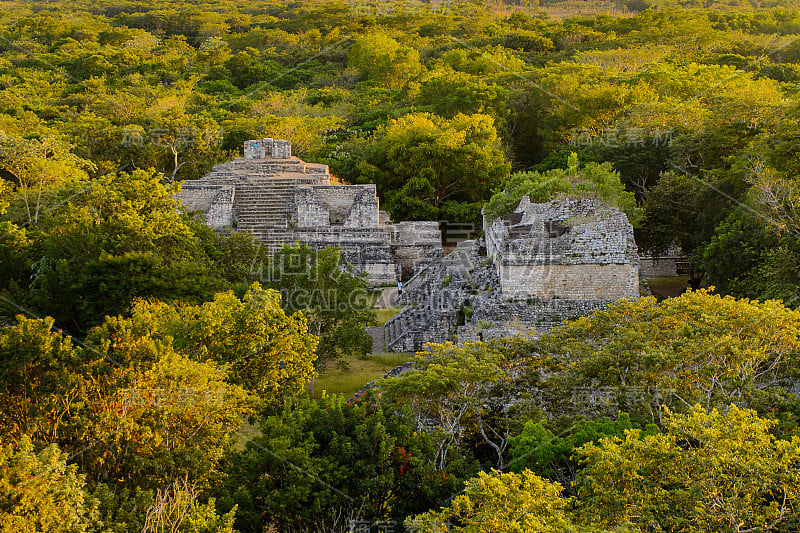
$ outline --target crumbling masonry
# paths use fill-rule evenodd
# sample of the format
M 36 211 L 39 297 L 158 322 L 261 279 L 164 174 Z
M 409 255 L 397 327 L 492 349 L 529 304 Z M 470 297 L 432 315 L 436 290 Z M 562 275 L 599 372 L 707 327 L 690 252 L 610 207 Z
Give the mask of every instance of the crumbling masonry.
M 456 340 L 460 343 L 485 340 L 519 334 L 538 335 L 567 319 L 584 316 L 621 298 L 639 296 L 639 265 L 632 227 L 623 213 L 596 200 L 581 198 L 533 204 L 525 196 L 515 212 L 491 221 L 484 219 L 484 240 L 462 242 L 455 251 L 423 269 L 406 283 L 401 302 L 410 306 L 385 324 L 385 340 L 388 348 L 397 351 L 421 350 L 426 343 Z
M 374 185 L 334 185 L 326 165 L 305 163 L 292 155 L 289 141 L 267 138 L 244 143 L 244 157 L 216 166 L 206 178 L 184 183 L 179 196 L 188 211 L 201 211 L 210 227 L 224 231 L 235 229 L 249 232 L 275 253 L 283 244 L 305 243 L 317 249 L 333 245 L 341 247 L 345 259 L 365 274 L 373 286 L 392 284 L 407 279 L 399 303 L 408 306 L 384 325 L 382 337 L 375 332 L 375 343 L 393 351 L 417 351 L 429 343 L 480 341 L 517 334 L 537 335 L 567 319 L 586 315 L 618 299 L 639 296 L 639 260 L 631 226 L 623 212 L 592 199 L 579 198 L 534 204 L 524 197 L 514 213 L 492 220 L 484 220 L 484 239 L 460 242 L 456 249 L 444 257 L 437 222 L 404 222 L 393 224 L 380 208 Z
M 393 284 L 414 274 L 416 264 L 442 255 L 441 236 L 437 222 L 406 222 L 392 224 L 385 212 L 380 211 L 375 185 L 332 185 L 327 165 L 307 163 L 291 155 L 290 141 L 275 139 L 247 140 L 244 144 L 244 157 L 215 166 L 210 174 L 202 179 L 184 182 L 179 196 L 187 211 L 201 211 L 210 227 L 221 230 L 232 228 L 250 233 L 275 253 L 285 244 L 304 243 L 316 249 L 328 246 L 340 246 L 345 259 L 366 275 L 372 286 Z

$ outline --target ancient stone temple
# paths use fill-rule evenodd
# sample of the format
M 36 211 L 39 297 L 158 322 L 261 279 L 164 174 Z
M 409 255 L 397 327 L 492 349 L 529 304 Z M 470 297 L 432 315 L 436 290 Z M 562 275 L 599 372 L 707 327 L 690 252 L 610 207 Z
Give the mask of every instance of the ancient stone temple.
M 401 299 L 408 307 L 385 324 L 384 333 L 387 348 L 397 351 L 421 350 L 426 343 L 452 341 L 464 342 L 486 340 L 519 334 L 536 336 L 568 319 L 584 316 L 621 298 L 639 297 L 639 264 L 633 229 L 624 213 L 597 200 L 584 198 L 567 199 L 534 205 L 525 197 L 515 212 L 491 221 L 484 219 L 484 239 L 461 242 L 455 251 L 428 265 L 407 282 Z
M 639 260 L 632 227 L 624 213 L 597 200 L 580 198 L 540 204 L 532 203 L 524 196 L 515 212 L 484 224 L 487 255 L 497 268 L 501 296 L 508 298 L 567 299 L 578 300 L 616 299 L 639 296 Z
M 305 243 L 317 249 L 327 246 L 340 246 L 344 257 L 360 271 L 365 272 L 372 285 L 394 284 L 413 275 L 418 265 L 442 254 L 441 237 L 437 222 L 405 222 L 393 224 L 386 213 L 380 210 L 375 185 L 334 185 L 326 165 L 307 163 L 291 155 L 290 141 L 270 138 L 244 142 L 244 157 L 215 166 L 210 174 L 202 179 L 184 182 L 179 196 L 187 211 L 201 211 L 210 227 L 225 231 L 232 229 L 249 232 L 274 253 L 285 244 Z

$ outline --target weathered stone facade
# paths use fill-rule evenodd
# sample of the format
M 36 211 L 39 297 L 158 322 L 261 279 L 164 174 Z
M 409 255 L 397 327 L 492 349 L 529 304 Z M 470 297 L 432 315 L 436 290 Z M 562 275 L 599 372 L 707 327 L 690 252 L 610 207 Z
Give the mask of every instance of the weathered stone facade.
M 515 213 L 484 223 L 485 236 L 488 257 L 495 263 L 500 279 L 501 296 L 510 298 L 529 297 L 547 299 L 558 298 L 584 300 L 635 297 L 639 295 L 639 259 L 632 228 L 624 213 L 597 200 L 580 198 L 534 205 L 524 196 Z
M 307 163 L 291 155 L 290 141 L 277 139 L 247 140 L 244 144 L 244 157 L 215 166 L 210 174 L 201 180 L 190 181 L 183 184 L 179 197 L 187 210 L 203 212 L 209 226 L 217 229 L 232 228 L 250 233 L 275 253 L 285 244 L 300 242 L 317 249 L 329 246 L 340 246 L 346 259 L 360 271 L 365 272 L 371 285 L 393 284 L 412 275 L 416 264 L 428 256 L 441 256 L 441 235 L 436 222 L 406 222 L 392 225 L 385 212 L 380 211 L 375 185 L 333 185 L 327 166 Z
M 514 335 L 538 335 L 566 320 L 587 315 L 621 298 L 639 296 L 639 273 L 638 258 L 632 227 L 623 213 L 592 199 L 572 199 L 534 205 L 525 197 L 516 212 L 490 222 L 484 221 L 485 241 L 463 241 L 452 254 L 426 266 L 407 283 L 400 302 L 412 305 L 385 324 L 386 348 L 397 351 L 422 350 L 427 343 L 456 340 L 460 343 L 487 340 Z
M 676 276 L 689 273 L 690 269 L 688 258 L 677 245 L 674 245 L 662 255 L 654 257 L 649 255 L 640 257 L 640 268 L 647 279 L 665 276 L 667 277 Z
M 485 241 L 462 241 L 452 253 L 444 256 L 437 222 L 402 222 L 394 225 L 381 209 L 374 185 L 333 185 L 327 166 L 310 164 L 292 156 L 289 141 L 274 139 L 246 141 L 243 157 L 217 166 L 204 179 L 184 183 L 179 196 L 188 211 L 202 211 L 210 227 L 224 230 L 231 228 L 249 232 L 275 253 L 283 245 L 300 242 L 315 248 L 341 246 L 344 258 L 366 274 L 372 285 L 392 284 L 407 279 L 399 302 L 410 306 L 386 323 L 383 336 L 387 350 L 416 351 L 433 342 L 484 340 L 514 334 L 539 334 L 567 319 L 584 316 L 620 298 L 639 296 L 639 260 L 631 226 L 623 213 L 592 199 L 571 199 L 537 205 L 524 198 L 515 213 L 484 223 Z

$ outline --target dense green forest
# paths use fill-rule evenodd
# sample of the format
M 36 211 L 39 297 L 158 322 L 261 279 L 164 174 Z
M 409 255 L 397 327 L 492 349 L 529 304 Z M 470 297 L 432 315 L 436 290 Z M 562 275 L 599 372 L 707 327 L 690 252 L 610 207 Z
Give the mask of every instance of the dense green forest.
M 0 532 L 281 532 L 796 531 L 800 529 L 800 310 L 800 11 L 796 2 L 629 0 L 618 2 L 497 1 L 185 1 L 160 3 L 143 0 L 0 1 Z M 303 160 L 325 163 L 342 183 L 375 183 L 383 206 L 394 220 L 440 220 L 480 227 L 481 208 L 491 217 L 507 213 L 524 194 L 541 201 L 571 193 L 599 197 L 627 212 L 642 254 L 661 254 L 676 244 L 690 259 L 692 289 L 677 298 L 625 300 L 535 340 L 509 339 L 464 347 L 436 346 L 416 357 L 416 371 L 380 383 L 380 390 L 359 398 L 309 397 L 306 386 L 325 365 L 369 350 L 363 327 L 375 321 L 365 280 L 342 263 L 339 251 L 287 247 L 274 259 L 245 233 L 217 234 L 180 208 L 174 191 L 240 153 L 243 140 L 287 138 Z M 294 306 L 281 293 L 324 290 L 337 299 Z M 310 265 L 314 274 L 284 279 L 270 274 L 283 260 Z

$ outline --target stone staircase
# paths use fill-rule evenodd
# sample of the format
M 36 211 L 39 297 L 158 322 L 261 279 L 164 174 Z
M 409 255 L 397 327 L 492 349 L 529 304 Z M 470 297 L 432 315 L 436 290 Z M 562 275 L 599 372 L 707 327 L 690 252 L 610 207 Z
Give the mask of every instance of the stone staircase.
M 311 184 L 329 184 L 328 170 L 327 165 L 309 164 L 295 157 L 285 159 L 246 159 L 238 158 L 228 162 L 215 165 L 210 174 L 203 180 L 217 184 L 231 185 L 235 187 L 233 214 L 237 229 L 251 233 L 255 238 L 267 246 L 270 253 L 278 252 L 283 245 L 293 241 L 293 232 L 288 223 L 290 206 L 294 203 L 294 194 L 297 186 Z
M 381 326 L 368 326 L 365 328 L 367 334 L 371 337 L 372 343 L 371 354 L 380 354 L 385 353 L 385 329 Z
M 248 179 L 241 180 L 236 183 L 236 199 L 234 207 L 238 230 L 249 232 L 257 239 L 267 246 L 270 253 L 278 252 L 284 243 L 291 242 L 292 238 L 292 232 L 288 225 L 289 213 L 289 206 L 294 202 L 294 192 L 297 185 L 316 183 L 317 178 L 280 178 L 265 176 L 248 176 Z
M 474 253 L 472 240 L 465 242 L 439 261 L 432 263 L 404 284 L 403 293 L 398 300 L 402 304 L 412 305 L 388 321 L 384 326 L 386 348 L 391 351 L 401 352 L 422 350 L 426 343 L 443 343 L 453 338 L 462 307 L 473 291 L 471 273 L 474 267 Z

